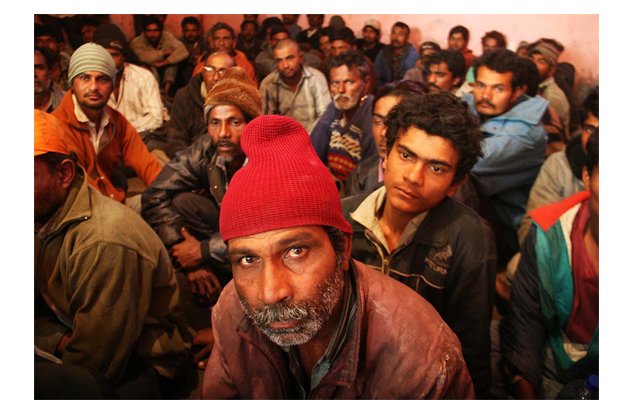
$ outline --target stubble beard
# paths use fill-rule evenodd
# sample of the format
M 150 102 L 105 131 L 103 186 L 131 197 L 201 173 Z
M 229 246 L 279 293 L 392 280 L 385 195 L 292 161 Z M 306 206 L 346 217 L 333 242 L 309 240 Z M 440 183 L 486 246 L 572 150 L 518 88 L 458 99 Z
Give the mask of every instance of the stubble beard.
M 246 314 L 259 329 L 274 343 L 282 347 L 288 347 L 307 343 L 319 332 L 330 319 L 333 311 L 341 299 L 345 283 L 342 257 L 337 255 L 336 265 L 330 277 L 320 284 L 317 295 L 314 300 L 302 301 L 292 305 L 280 303 L 259 307 L 253 310 L 240 294 L 239 300 Z M 270 323 L 297 321 L 297 326 L 290 328 L 271 328 Z

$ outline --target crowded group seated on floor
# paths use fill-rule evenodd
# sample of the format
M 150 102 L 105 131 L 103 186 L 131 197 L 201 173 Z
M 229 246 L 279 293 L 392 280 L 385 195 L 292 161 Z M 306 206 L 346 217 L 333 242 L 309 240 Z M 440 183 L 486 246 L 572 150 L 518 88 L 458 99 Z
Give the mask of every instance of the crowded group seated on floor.
M 599 399 L 599 61 L 572 52 L 582 35 L 543 25 L 538 35 L 485 14 L 464 16 L 431 34 L 422 16 L 297 14 L 187 15 L 34 15 L 34 399 L 303 399 L 454 400 Z M 598 15 L 584 15 L 591 26 L 598 38 Z M 554 22 L 574 15 L 549 15 Z

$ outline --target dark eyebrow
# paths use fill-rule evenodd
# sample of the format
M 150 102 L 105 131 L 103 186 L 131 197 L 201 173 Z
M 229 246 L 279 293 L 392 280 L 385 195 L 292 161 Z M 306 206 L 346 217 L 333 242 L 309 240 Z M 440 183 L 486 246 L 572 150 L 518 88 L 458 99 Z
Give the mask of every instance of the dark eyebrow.
M 279 251 L 293 245 L 311 240 L 314 236 L 308 232 L 303 232 L 298 234 L 291 237 L 287 237 L 278 241 L 274 245 Z M 254 256 L 257 254 L 252 250 L 245 247 L 235 248 L 228 252 L 229 256 Z
M 452 166 L 448 163 L 444 161 L 440 160 L 432 159 L 423 159 L 427 164 L 434 165 L 440 165 L 452 168 Z M 398 144 L 398 148 L 402 149 L 404 152 L 408 153 L 411 157 L 415 157 L 420 158 L 419 156 L 403 144 Z

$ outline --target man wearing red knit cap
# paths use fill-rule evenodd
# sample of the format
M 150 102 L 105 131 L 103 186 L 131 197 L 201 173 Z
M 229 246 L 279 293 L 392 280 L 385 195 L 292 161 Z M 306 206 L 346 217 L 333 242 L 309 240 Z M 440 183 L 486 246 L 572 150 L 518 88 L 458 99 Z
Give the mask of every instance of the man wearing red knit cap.
M 317 155 L 303 126 L 288 117 L 270 115 L 258 117 L 247 125 L 241 139 L 241 147 L 249 161 L 233 177 L 222 202 L 220 220 L 221 237 L 227 243 L 234 279 L 226 286 L 212 312 L 212 324 L 215 341 L 203 380 L 202 397 L 209 399 L 404 399 L 473 398 L 473 389 L 457 338 L 428 303 L 405 286 L 350 258 L 352 229 L 342 216 L 339 195 L 331 175 Z

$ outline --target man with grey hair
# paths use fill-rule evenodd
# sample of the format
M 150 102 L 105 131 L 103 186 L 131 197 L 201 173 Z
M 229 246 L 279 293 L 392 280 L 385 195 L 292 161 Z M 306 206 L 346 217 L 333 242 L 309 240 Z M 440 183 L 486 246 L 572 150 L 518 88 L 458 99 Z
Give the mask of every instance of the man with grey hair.
M 345 180 L 362 160 L 374 155 L 377 151 L 372 134 L 372 106 L 373 96 L 366 94 L 366 88 L 369 77 L 369 67 L 363 55 L 356 51 L 350 51 L 329 59 L 330 90 L 333 100 L 319 120 L 311 133 L 311 139 L 314 147 L 321 160 L 326 164 L 341 190 Z
M 326 109 L 331 100 L 326 79 L 321 71 L 304 64 L 304 55 L 297 42 L 291 39 L 285 39 L 278 42 L 273 49 L 273 55 L 276 69 L 263 79 L 260 85 L 260 92 L 263 103 L 263 113 L 289 116 L 299 122 L 310 132 L 321 115 Z
M 53 113 L 62 123 L 66 131 L 66 137 L 70 142 L 70 147 L 77 155 L 79 163 L 85 168 L 88 182 L 106 195 L 120 202 L 124 202 L 136 211 L 140 211 L 140 194 L 128 199 L 126 197 L 127 187 L 126 178 L 117 170 L 120 159 L 124 166 L 132 168 L 147 187 L 158 176 L 162 167 L 155 157 L 150 153 L 134 127 L 117 111 L 107 106 L 111 94 L 116 80 L 116 66 L 109 52 L 101 46 L 94 43 L 87 43 L 76 50 L 70 60 L 68 78 L 71 89 L 65 95 L 60 105 Z

